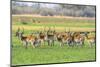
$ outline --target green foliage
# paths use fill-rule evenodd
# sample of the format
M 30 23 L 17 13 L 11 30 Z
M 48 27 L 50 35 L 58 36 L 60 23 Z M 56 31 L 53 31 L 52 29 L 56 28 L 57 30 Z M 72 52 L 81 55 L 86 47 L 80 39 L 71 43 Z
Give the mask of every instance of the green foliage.
M 83 17 L 95 17 L 95 7 L 94 6 L 90 6 L 76 5 L 61 4 L 55 4 L 41 3 L 32 3 L 34 4 L 31 3 L 33 5 L 27 5 L 30 4 L 29 2 L 16 2 L 12 1 L 12 14 L 36 14 L 44 16 L 52 16 L 56 15 L 57 17 L 57 15 L 68 16 Z

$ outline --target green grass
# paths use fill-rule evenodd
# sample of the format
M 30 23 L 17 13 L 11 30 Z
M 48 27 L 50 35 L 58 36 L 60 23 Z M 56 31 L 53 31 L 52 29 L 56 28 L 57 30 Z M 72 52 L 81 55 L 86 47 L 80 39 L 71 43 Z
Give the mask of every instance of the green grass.
M 85 46 L 83 48 L 79 47 L 67 47 L 69 46 L 65 44 L 63 47 L 60 47 L 59 43 L 57 42 L 56 41 L 54 46 L 48 46 L 47 43 L 41 47 L 34 48 L 33 49 L 31 45 L 28 46 L 28 49 L 25 49 L 21 43 L 22 42 L 15 37 L 13 37 L 13 41 L 11 42 L 13 42 L 12 55 L 12 64 L 14 65 L 29 64 L 36 64 L 51 63 L 55 63 L 66 62 L 70 62 L 85 61 L 94 61 L 95 59 L 95 47 L 91 48 L 89 46 L 87 42 L 85 42 Z
M 78 48 L 74 47 L 72 48 L 68 48 L 68 46 L 61 47 L 58 45 L 59 46 L 55 45 L 54 47 L 50 47 L 46 46 L 39 48 L 41 47 L 35 48 L 35 49 L 30 46 L 30 47 L 27 48 L 29 49 L 25 49 L 25 48 L 21 46 L 17 46 L 11 49 L 13 50 L 12 53 L 12 59 L 13 57 L 12 61 L 12 64 L 36 64 L 49 63 L 53 63 L 66 62 L 70 62 L 85 61 L 91 61 L 95 60 L 95 48 L 83 47 L 85 48 Z
M 39 24 L 35 23 L 32 23 L 26 22 L 29 23 L 23 26 L 38 26 L 36 27 L 41 26 L 45 26 L 50 27 L 55 26 L 60 27 L 83 27 L 84 29 L 84 27 L 88 28 L 92 28 L 95 27 L 95 23 L 84 23 L 84 26 L 83 23 L 76 23 L 78 22 L 75 23 L 71 22 L 73 23 L 68 22 L 70 23 L 37 23 Z M 22 25 L 24 24 L 22 24 L 19 22 L 18 21 L 15 25 L 17 26 Z M 73 25 L 74 25 L 75 26 L 73 26 Z
M 60 26 L 65 27 L 84 27 L 91 28 L 95 27 L 95 20 L 91 20 L 77 19 L 73 19 L 61 18 L 57 18 L 47 17 L 49 18 L 43 17 L 29 17 L 25 18 L 29 21 L 25 22 L 28 23 L 25 25 L 34 26 L 49 26 L 47 27 L 53 26 L 62 27 Z M 12 19 L 13 21 L 13 25 L 23 25 L 21 22 L 17 21 L 17 20 L 21 17 L 16 17 L 15 15 Z M 33 18 L 37 21 L 35 22 L 40 21 L 40 23 L 33 23 L 29 20 L 33 19 Z M 15 19 L 16 21 L 14 21 Z M 83 23 L 84 23 L 84 24 L 83 25 Z

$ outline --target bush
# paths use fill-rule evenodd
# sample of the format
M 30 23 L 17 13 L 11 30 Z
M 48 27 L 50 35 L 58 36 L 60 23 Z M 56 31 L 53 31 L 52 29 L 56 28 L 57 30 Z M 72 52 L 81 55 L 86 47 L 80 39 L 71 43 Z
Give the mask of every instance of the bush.
M 24 25 L 27 25 L 29 23 L 25 22 L 20 22 Z

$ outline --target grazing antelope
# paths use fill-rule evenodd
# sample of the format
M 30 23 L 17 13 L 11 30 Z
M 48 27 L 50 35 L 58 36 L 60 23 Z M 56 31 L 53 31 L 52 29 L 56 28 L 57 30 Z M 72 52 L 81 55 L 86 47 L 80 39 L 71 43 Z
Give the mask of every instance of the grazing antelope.
M 93 45 L 94 43 L 95 45 L 95 36 L 91 35 L 90 37 L 88 34 L 89 33 L 85 33 L 86 38 L 91 48 Z

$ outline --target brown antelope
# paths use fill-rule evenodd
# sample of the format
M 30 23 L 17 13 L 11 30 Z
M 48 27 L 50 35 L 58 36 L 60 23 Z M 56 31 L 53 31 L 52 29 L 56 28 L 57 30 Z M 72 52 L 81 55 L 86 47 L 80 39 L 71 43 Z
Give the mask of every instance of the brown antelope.
M 70 46 L 72 45 L 72 37 L 69 29 L 68 33 L 65 28 L 65 32 L 62 32 L 57 34 L 57 39 L 59 43 L 60 41 L 60 46 L 64 46 L 62 45 L 67 44 Z
M 54 36 L 55 30 L 53 32 L 49 27 L 49 30 L 47 32 L 47 38 L 48 46 L 51 46 L 49 45 L 54 46 L 55 34 Z
M 67 45 L 72 46 L 72 36 L 68 33 L 64 33 L 60 36 L 61 42 L 60 46 L 64 45 L 65 44 L 69 44 Z
M 38 43 L 39 45 L 39 39 L 35 36 L 33 34 L 26 36 L 24 34 L 24 28 L 23 31 L 20 33 L 17 34 L 19 35 L 21 42 L 22 40 L 24 47 L 25 45 L 26 49 L 29 43 L 33 46 L 34 49 L 36 45 L 37 46 Z
M 79 44 L 79 46 L 83 46 L 84 44 L 84 40 L 85 40 L 84 36 L 79 33 L 81 32 L 74 32 L 72 35 L 73 39 L 73 43 L 78 46 Z
M 58 33 L 57 35 L 57 39 L 59 43 L 60 41 L 60 46 L 63 46 L 64 45 L 64 41 L 66 38 L 65 36 L 67 36 L 61 33 Z M 64 39 L 63 38 L 64 36 Z
M 91 48 L 93 45 L 94 43 L 95 45 L 95 38 L 96 40 L 95 36 L 91 35 L 90 37 L 88 34 L 89 33 L 85 33 L 86 38 Z
M 45 45 L 46 34 L 43 32 L 39 32 L 39 36 L 38 37 L 40 41 L 40 45 L 43 46 L 41 45 Z

